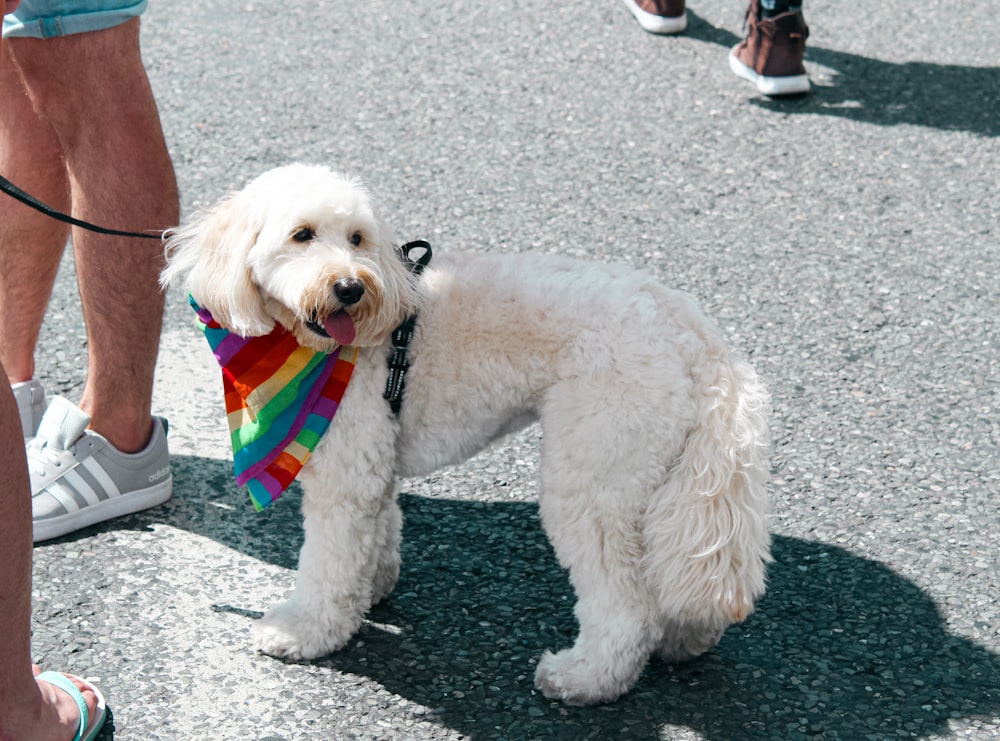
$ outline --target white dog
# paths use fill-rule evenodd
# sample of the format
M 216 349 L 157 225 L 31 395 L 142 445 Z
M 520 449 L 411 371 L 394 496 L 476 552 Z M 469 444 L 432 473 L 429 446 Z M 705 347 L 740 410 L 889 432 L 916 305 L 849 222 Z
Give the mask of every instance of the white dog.
M 576 592 L 579 636 L 572 647 L 540 657 L 534 683 L 547 696 L 577 705 L 613 700 L 630 689 L 653 652 L 670 662 L 697 656 L 716 645 L 727 626 L 746 618 L 764 589 L 769 550 L 766 483 L 767 392 L 750 366 L 732 357 L 717 330 L 690 298 L 634 270 L 546 255 L 456 254 L 436 256 L 427 269 L 416 276 L 360 185 L 319 166 L 292 165 L 267 172 L 170 237 L 163 285 L 180 282 L 225 327 L 242 336 L 266 335 L 279 322 L 305 347 L 332 353 L 341 343 L 359 348 L 357 363 L 336 417 L 301 472 L 305 534 L 294 594 L 254 625 L 255 646 L 266 654 L 293 659 L 317 658 L 342 648 L 358 629 L 368 608 L 391 593 L 399 571 L 400 511 L 395 499 L 397 477 L 425 476 L 442 466 L 463 461 L 501 437 L 539 419 L 542 428 L 540 516 Z M 384 396 L 393 330 L 411 315 L 417 316 L 401 408 L 395 414 Z

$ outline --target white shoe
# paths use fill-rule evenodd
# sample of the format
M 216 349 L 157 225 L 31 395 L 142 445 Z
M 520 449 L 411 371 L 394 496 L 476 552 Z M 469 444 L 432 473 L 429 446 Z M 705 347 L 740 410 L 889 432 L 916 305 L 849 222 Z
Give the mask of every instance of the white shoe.
M 136 453 L 122 453 L 101 435 L 86 428 L 91 420 L 86 413 L 64 398 L 56 396 L 52 400 L 40 424 L 37 436 L 29 440 L 26 445 L 32 495 L 33 533 L 35 542 L 55 538 L 91 525 L 155 506 L 168 500 L 172 493 L 172 479 L 166 435 L 166 421 L 155 417 L 151 438 L 144 449 Z

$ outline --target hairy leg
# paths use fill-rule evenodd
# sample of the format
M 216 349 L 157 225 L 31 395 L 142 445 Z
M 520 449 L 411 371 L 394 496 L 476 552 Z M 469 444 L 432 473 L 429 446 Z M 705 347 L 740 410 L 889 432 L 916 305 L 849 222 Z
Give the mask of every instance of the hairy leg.
M 107 30 L 50 39 L 14 39 L 8 43 L 36 111 L 49 122 L 59 142 L 65 161 L 75 216 L 114 228 L 133 231 L 159 230 L 176 224 L 179 216 L 177 185 L 139 47 L 139 23 L 137 19 Z M 105 236 L 74 229 L 73 237 L 81 296 L 88 337 L 88 376 L 80 406 L 92 417 L 91 426 L 124 452 L 140 450 L 148 440 L 151 425 L 150 404 L 164 302 L 157 280 L 163 263 L 162 247 L 157 241 Z
M 37 212 L 11 198 L 3 197 L 0 201 L 0 358 L 12 383 L 30 380 L 35 373 L 34 351 L 63 250 L 69 237 L 69 227 Z M 50 205 L 64 211 L 70 207 L 69 187 L 59 142 L 49 124 L 34 111 L 19 72 L 11 60 L 6 41 L 0 53 L 4 57 L 0 66 L 0 157 L 0 172 L 15 184 Z
M 79 712 L 74 701 L 67 694 L 47 683 L 35 681 L 30 652 L 32 529 L 29 484 L 20 423 L 13 395 L 7 383 L 0 383 L 0 450 L 8 451 L 10 456 L 0 483 L 0 568 L 0 635 L 4 635 L 4 657 L 0 664 L 0 739 L 72 739 L 79 722 Z M 88 691 L 83 695 L 92 713 L 97 703 L 95 694 Z M 0 366 L 0 379 L 6 378 Z

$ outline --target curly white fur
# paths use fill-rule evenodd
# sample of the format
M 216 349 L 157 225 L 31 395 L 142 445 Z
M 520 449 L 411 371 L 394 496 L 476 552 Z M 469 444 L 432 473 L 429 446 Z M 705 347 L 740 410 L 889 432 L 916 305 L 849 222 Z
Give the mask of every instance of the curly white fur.
M 717 330 L 688 296 L 631 269 L 540 255 L 440 254 L 418 280 L 408 273 L 361 185 L 319 166 L 293 165 L 268 172 L 169 238 L 164 284 L 180 282 L 227 328 L 242 334 L 262 334 L 279 321 L 309 346 L 328 351 L 337 344 L 314 329 L 329 316 L 345 311 L 357 329 L 358 364 L 334 422 L 301 474 L 305 533 L 294 594 L 255 624 L 256 647 L 275 656 L 310 659 L 338 650 L 352 637 L 370 606 L 390 593 L 398 576 L 401 515 L 395 500 L 397 477 L 420 476 L 467 458 L 498 438 L 539 419 L 543 430 L 541 520 L 576 591 L 579 635 L 573 647 L 540 658 L 535 683 L 545 694 L 578 705 L 613 700 L 632 687 L 652 652 L 672 661 L 696 656 L 715 645 L 728 625 L 745 619 L 764 590 L 769 550 L 766 484 L 767 392 L 749 365 L 732 357 Z M 420 308 L 402 412 L 396 419 L 383 397 L 390 332 L 408 313 Z M 340 302 L 333 285 L 344 277 L 361 281 L 365 294 L 353 305 Z

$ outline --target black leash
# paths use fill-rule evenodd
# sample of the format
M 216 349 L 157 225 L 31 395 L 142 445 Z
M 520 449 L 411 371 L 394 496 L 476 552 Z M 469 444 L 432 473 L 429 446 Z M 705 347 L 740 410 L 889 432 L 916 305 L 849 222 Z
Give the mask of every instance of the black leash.
M 116 230 L 103 227 L 78 219 L 63 213 L 45 204 L 16 186 L 0 174 L 0 190 L 24 204 L 54 219 L 94 232 L 107 235 L 162 240 L 162 232 L 152 233 L 142 233 Z
M 398 416 L 400 411 L 405 387 L 405 375 L 409 368 L 407 353 L 416 325 L 417 315 L 412 314 L 394 330 L 391 340 L 393 348 L 393 352 L 388 362 L 389 374 L 383 398 L 389 401 L 393 413 Z M 401 257 L 408 268 L 414 276 L 419 276 L 431 260 L 432 252 L 430 244 L 422 239 L 404 244 L 400 247 Z M 411 253 L 419 250 L 423 252 L 414 257 Z

